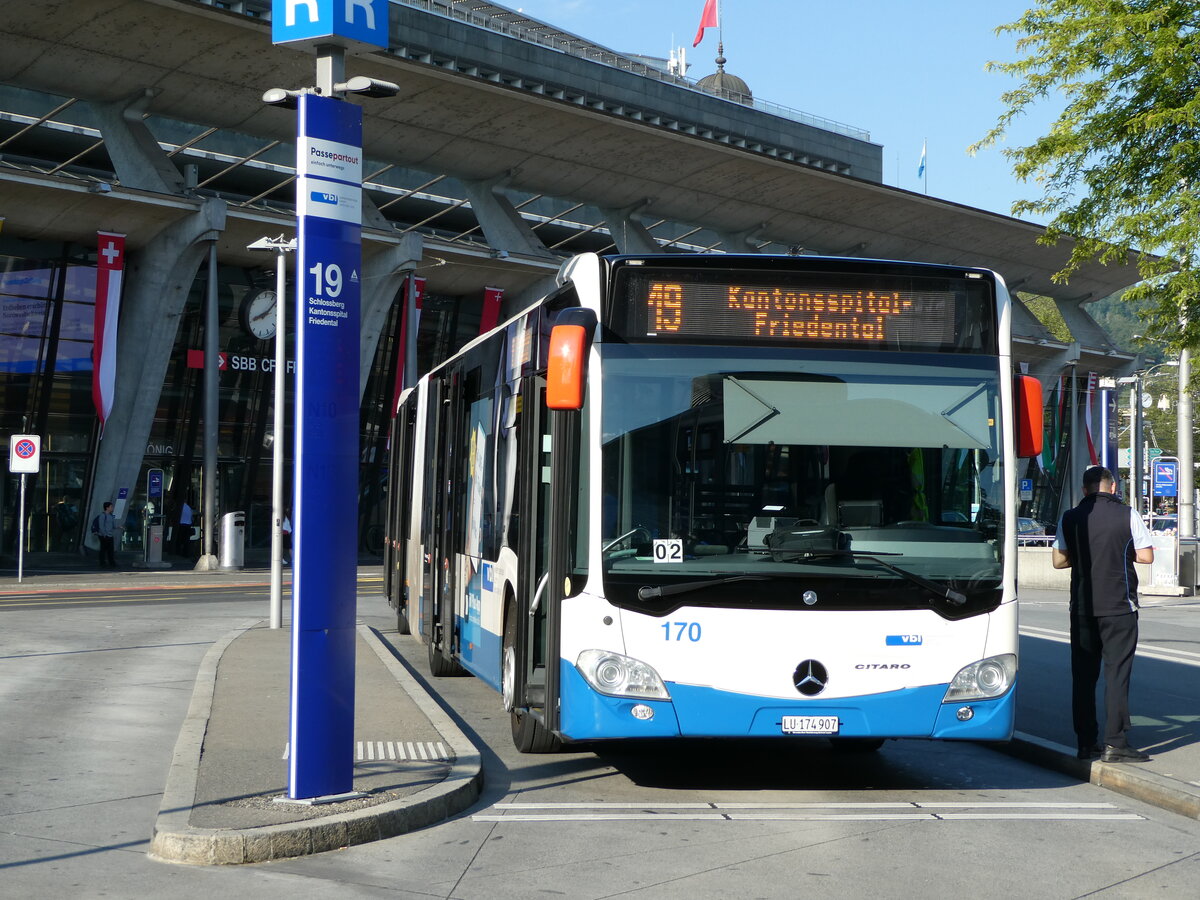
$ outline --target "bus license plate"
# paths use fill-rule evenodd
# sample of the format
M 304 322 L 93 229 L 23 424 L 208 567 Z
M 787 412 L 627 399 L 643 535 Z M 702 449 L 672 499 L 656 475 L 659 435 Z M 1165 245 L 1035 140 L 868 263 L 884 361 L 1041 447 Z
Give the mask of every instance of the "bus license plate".
M 834 716 L 782 716 L 782 732 L 786 734 L 835 734 L 839 731 L 840 723 L 838 717 Z

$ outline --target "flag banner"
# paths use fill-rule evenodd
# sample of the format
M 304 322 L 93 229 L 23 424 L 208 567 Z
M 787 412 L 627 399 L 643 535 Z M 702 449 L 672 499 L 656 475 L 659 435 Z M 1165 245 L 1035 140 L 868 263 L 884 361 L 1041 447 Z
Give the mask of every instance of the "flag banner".
M 1063 376 L 1059 376 L 1050 391 L 1047 406 L 1047 414 L 1044 420 L 1045 429 L 1042 453 L 1038 460 L 1041 468 L 1054 480 L 1057 475 L 1057 461 L 1062 435 L 1063 392 Z
M 718 0 L 706 0 L 697 32 L 694 40 L 693 47 L 698 47 L 702 40 L 706 29 L 711 28 L 718 27 L 719 23 L 718 12 Z
M 97 266 L 94 319 L 93 374 L 92 390 L 94 406 L 101 423 L 101 437 L 104 424 L 112 410 L 116 377 L 118 324 L 125 255 L 125 235 L 105 232 L 97 232 Z
M 1092 409 L 1098 378 L 1097 373 L 1089 373 L 1087 381 L 1084 410 L 1085 422 L 1084 422 L 1086 442 L 1088 451 L 1088 457 L 1092 466 L 1098 465 L 1099 461 L 1093 436 L 1092 420 L 1093 421 Z
M 400 327 L 398 332 L 396 369 L 394 384 L 394 396 L 390 414 L 393 419 L 396 415 L 400 396 L 405 388 L 404 377 L 406 366 L 407 341 L 409 324 L 407 320 L 407 299 L 409 295 L 409 278 L 413 279 L 413 292 L 415 299 L 415 306 L 412 326 L 414 334 L 419 334 L 419 324 L 425 290 L 426 278 L 407 276 L 400 292 L 403 299 L 403 311 L 400 317 Z
M 918 167 L 918 179 L 924 176 L 926 170 L 927 158 L 927 141 L 922 143 L 923 144 Z
M 479 331 L 478 333 L 482 335 L 492 330 L 498 324 L 504 289 L 491 287 L 484 288 L 484 294 Z

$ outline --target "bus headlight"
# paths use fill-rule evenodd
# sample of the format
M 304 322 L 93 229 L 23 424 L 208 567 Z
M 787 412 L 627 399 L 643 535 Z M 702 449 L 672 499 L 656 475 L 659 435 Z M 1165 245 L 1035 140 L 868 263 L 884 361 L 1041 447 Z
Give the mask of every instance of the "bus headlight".
M 942 702 L 946 703 L 988 699 L 999 697 L 1009 690 L 1015 681 L 1017 669 L 1017 660 L 1015 654 L 1003 654 L 972 663 L 958 672 L 951 682 Z
M 592 687 L 599 692 L 607 695 L 643 699 L 656 699 L 669 700 L 670 696 L 657 672 L 649 665 L 640 661 L 614 652 L 599 650 L 585 650 L 579 655 L 576 665 L 578 670 Z

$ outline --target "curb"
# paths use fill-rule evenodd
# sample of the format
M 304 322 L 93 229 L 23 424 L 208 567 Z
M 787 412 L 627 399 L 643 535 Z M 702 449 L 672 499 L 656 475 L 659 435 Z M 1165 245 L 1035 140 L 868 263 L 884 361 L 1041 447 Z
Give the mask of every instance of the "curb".
M 456 759 L 446 779 L 407 798 L 346 813 L 338 813 L 294 823 L 239 829 L 211 829 L 190 827 L 189 820 L 195 799 L 200 757 L 211 711 L 218 662 L 230 643 L 254 625 L 237 629 L 213 645 L 202 661 L 189 709 L 178 739 L 147 856 L 157 861 L 193 865 L 236 865 L 303 856 L 389 838 L 440 822 L 470 807 L 479 796 L 482 784 L 481 755 L 445 712 L 427 694 L 397 659 L 388 652 L 374 630 L 360 623 L 358 632 L 451 748 Z
M 996 749 L 1007 754 L 1068 775 L 1165 810 L 1193 819 L 1200 819 L 1200 789 L 1184 781 L 1138 768 L 1137 764 L 1105 763 L 1099 760 L 1077 760 L 1073 748 L 1018 731 L 1009 743 L 991 745 Z

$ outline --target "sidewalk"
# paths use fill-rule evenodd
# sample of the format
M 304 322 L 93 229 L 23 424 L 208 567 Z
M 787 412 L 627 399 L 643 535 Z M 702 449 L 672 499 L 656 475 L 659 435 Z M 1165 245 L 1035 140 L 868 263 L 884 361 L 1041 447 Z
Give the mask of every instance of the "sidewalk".
M 370 627 L 358 625 L 356 643 L 353 791 L 366 795 L 359 799 L 312 805 L 276 802 L 287 794 L 291 641 L 291 627 L 272 630 L 263 624 L 230 633 L 208 650 L 197 674 L 190 706 L 177 741 L 148 854 L 161 861 L 200 865 L 256 863 L 311 854 L 390 837 L 442 821 L 474 804 L 482 786 L 481 759 L 477 750 Z M 142 589 L 161 585 L 264 586 L 271 573 L 263 568 L 195 573 L 187 568 L 102 570 L 75 556 L 60 568 L 40 567 L 18 584 L 15 570 L 0 568 L 0 594 L 68 592 L 101 589 Z M 359 573 L 370 575 L 378 566 L 365 566 Z
M 1077 760 L 1069 703 L 1069 649 L 1064 636 L 1056 639 L 1043 628 L 1022 626 L 1021 682 L 1018 688 L 1017 731 L 1010 743 L 993 745 L 996 749 L 1193 819 L 1200 819 L 1200 732 L 1194 712 L 1200 708 L 1200 660 L 1195 652 L 1160 650 L 1148 632 L 1157 612 L 1196 616 L 1195 628 L 1200 628 L 1200 599 L 1143 593 L 1141 600 L 1142 633 L 1134 669 L 1131 699 L 1134 744 L 1152 756 L 1147 763 L 1109 763 Z M 1065 632 L 1068 591 L 1022 588 L 1019 595 L 1025 601 L 1062 605 L 1061 631 Z M 1027 641 L 1052 640 L 1053 669 L 1026 646 Z
M 481 789 L 481 760 L 477 751 L 368 626 L 359 625 L 357 638 L 353 789 L 366 797 L 333 803 L 307 805 L 278 802 L 287 791 L 288 705 L 291 630 L 260 627 L 233 633 L 211 648 L 201 666 L 189 711 L 178 741 L 151 842 L 150 857 L 164 861 L 202 865 L 250 863 L 306 855 L 387 838 L 435 823 L 471 806 Z

